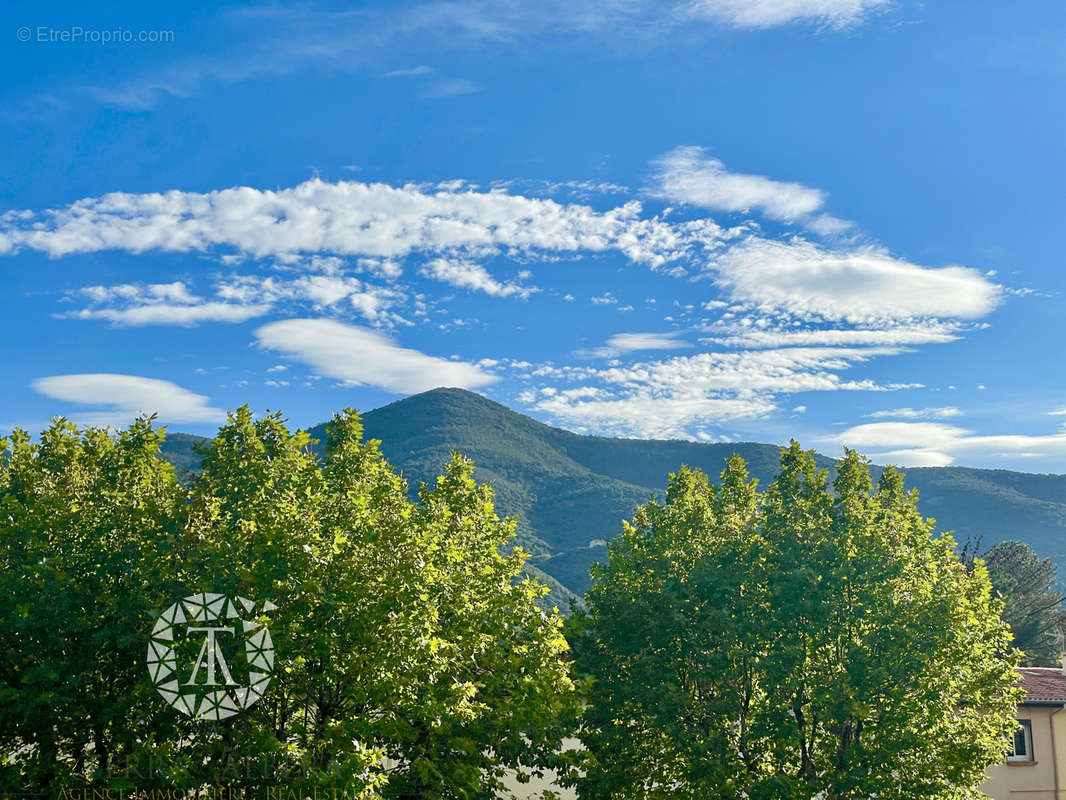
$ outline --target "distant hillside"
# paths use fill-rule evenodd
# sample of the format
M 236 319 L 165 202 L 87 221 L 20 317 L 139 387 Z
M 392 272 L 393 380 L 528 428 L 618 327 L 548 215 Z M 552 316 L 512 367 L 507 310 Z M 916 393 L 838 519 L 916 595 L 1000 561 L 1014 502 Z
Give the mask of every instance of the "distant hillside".
M 363 418 L 367 438 L 380 439 L 382 452 L 416 490 L 420 482 L 434 480 L 454 449 L 474 459 L 477 479 L 494 483 L 499 513 L 517 515 L 520 544 L 533 554 L 532 565 L 553 578 L 553 599 L 562 600 L 568 589 L 581 595 L 588 586 L 588 567 L 606 554 L 602 541 L 619 533 L 622 520 L 631 517 L 636 506 L 664 489 L 667 475 L 684 463 L 717 478 L 729 456 L 736 452 L 746 459 L 751 474 L 765 484 L 778 472 L 779 447 L 755 443 L 706 444 L 680 441 L 617 439 L 578 435 L 540 423 L 474 393 L 458 389 L 439 389 L 416 395 L 366 413 Z M 936 518 L 939 530 L 954 530 L 959 541 L 981 538 L 986 547 L 1008 538 L 1020 539 L 1061 564 L 1066 564 L 1066 475 L 1038 475 L 1006 471 L 949 467 L 911 469 L 906 472 L 907 486 L 919 489 L 921 513 Z M 183 469 L 194 471 L 198 463 L 193 448 L 199 437 L 170 433 L 164 446 L 164 456 Z M 325 439 L 325 423 L 310 429 L 314 438 Z M 819 456 L 819 464 L 831 469 L 834 460 Z

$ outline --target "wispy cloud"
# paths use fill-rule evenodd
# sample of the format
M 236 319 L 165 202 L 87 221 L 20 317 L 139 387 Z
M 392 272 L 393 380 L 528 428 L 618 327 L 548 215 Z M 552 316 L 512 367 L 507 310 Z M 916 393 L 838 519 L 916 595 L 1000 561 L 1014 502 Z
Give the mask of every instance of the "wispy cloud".
M 603 294 L 590 297 L 590 302 L 594 305 L 616 305 L 618 302 L 617 298 L 609 291 Z
M 835 436 L 822 441 L 833 441 L 865 452 L 876 461 L 904 466 L 947 466 L 962 457 L 984 460 L 1048 458 L 1060 459 L 1066 455 L 1066 432 L 1044 435 L 982 435 L 966 428 L 935 422 L 880 422 L 854 426 Z
M 165 284 L 123 284 L 111 286 L 90 286 L 68 294 L 69 299 L 86 299 L 89 304 L 82 308 L 55 314 L 59 318 L 86 320 L 105 320 L 117 326 L 135 327 L 155 325 L 193 326 L 205 323 L 238 323 L 263 316 L 274 310 L 291 306 L 305 306 L 315 310 L 350 311 L 375 323 L 390 324 L 403 321 L 391 308 L 405 299 L 404 294 L 396 289 L 369 284 L 354 277 L 337 274 L 314 274 L 288 278 L 270 276 L 233 274 L 216 282 L 212 300 L 191 293 L 184 281 Z
M 483 255 L 618 251 L 634 262 L 656 266 L 685 258 L 696 249 L 716 246 L 723 231 L 710 219 L 674 224 L 660 218 L 642 216 L 642 205 L 634 201 L 601 212 L 582 204 L 561 204 L 553 200 L 462 188 L 448 189 L 313 179 L 293 187 L 274 191 L 238 187 L 205 193 L 171 191 L 164 194 L 108 194 L 39 213 L 9 212 L 0 216 L 0 255 L 33 248 L 54 257 L 107 250 L 191 252 L 210 252 L 221 248 L 249 257 L 291 258 L 297 254 L 402 258 L 412 253 Z
M 577 357 L 610 358 L 633 352 L 661 350 L 677 350 L 694 347 L 691 343 L 679 338 L 680 334 L 676 332 L 670 332 L 660 333 L 650 332 L 648 333 L 622 333 L 611 336 L 603 347 L 574 351 Z
M 1002 299 L 1002 288 L 974 269 L 960 266 L 925 268 L 871 248 L 827 248 L 799 238 L 777 240 L 755 235 L 740 236 L 705 218 L 676 222 L 645 213 L 635 200 L 600 212 L 586 205 L 460 187 L 445 189 L 312 179 L 293 188 L 268 191 L 242 187 L 203 193 L 173 191 L 162 194 L 110 194 L 44 212 L 9 212 L 0 217 L 0 255 L 33 248 L 54 257 L 107 250 L 194 252 L 289 260 L 299 256 L 349 256 L 385 260 L 402 259 L 413 254 L 473 265 L 487 256 L 518 255 L 528 258 L 615 251 L 633 262 L 687 273 L 702 270 L 729 300 L 768 313 L 843 321 L 854 324 L 922 319 L 977 319 L 989 313 Z M 506 293 L 505 283 L 482 281 L 485 290 Z M 595 303 L 617 301 L 609 293 L 594 298 Z M 463 271 L 443 271 L 458 280 Z M 478 270 L 466 269 L 471 282 Z
M 471 94 L 481 91 L 481 85 L 474 81 L 465 79 L 451 79 L 432 82 L 423 88 L 420 93 L 421 97 L 427 99 L 441 99 Z
M 826 192 L 799 183 L 776 180 L 766 176 L 733 172 L 720 160 L 709 156 L 703 147 L 683 146 L 675 149 L 653 161 L 653 183 L 649 190 L 652 195 L 674 202 L 688 204 L 717 211 L 755 213 L 770 219 L 788 223 L 799 223 L 821 236 L 836 236 L 851 228 L 853 224 L 822 212 L 826 201 Z
M 72 294 L 86 298 L 91 302 L 88 307 L 55 315 L 61 318 L 105 320 L 119 326 L 170 325 L 190 326 L 206 322 L 238 323 L 267 313 L 270 309 L 269 304 L 208 301 L 191 293 L 183 281 L 164 284 L 124 284 L 109 286 L 95 285 L 84 288 Z
M 689 348 L 691 344 L 679 338 L 680 334 L 675 332 L 659 333 L 645 333 L 622 333 L 611 336 L 607 342 L 607 347 L 622 353 L 652 350 L 669 350 Z
M 372 386 L 398 393 L 415 393 L 442 386 L 473 388 L 494 383 L 499 378 L 472 364 L 428 355 L 417 350 L 401 347 L 388 337 L 372 330 L 327 319 L 293 319 L 266 324 L 256 330 L 255 335 L 260 346 L 311 366 L 320 374 L 340 380 L 351 385 Z
M 715 352 L 601 368 L 562 366 L 543 366 L 531 373 L 536 377 L 572 385 L 536 403 L 535 408 L 578 431 L 658 438 L 703 438 L 714 435 L 715 428 L 725 421 L 760 418 L 778 410 L 778 397 L 809 391 L 888 391 L 904 388 L 914 388 L 918 385 L 882 385 L 870 379 L 845 380 L 840 374 L 857 364 L 899 352 L 891 348 L 841 348 L 826 347 L 744 351 L 735 353 Z
M 96 406 L 101 408 L 77 412 L 71 415 L 74 420 L 83 424 L 103 426 L 125 426 L 140 414 L 158 414 L 161 423 L 212 423 L 224 420 L 224 412 L 209 405 L 208 397 L 191 392 L 169 381 L 145 377 L 121 374 L 94 373 L 61 375 L 40 378 L 32 382 L 32 388 L 49 397 L 81 406 Z
M 537 287 L 523 284 L 519 282 L 501 282 L 492 277 L 482 265 L 459 259 L 435 258 L 426 263 L 422 270 L 422 274 L 453 286 L 483 292 L 491 296 L 500 297 L 518 296 L 524 298 L 537 291 Z M 529 276 L 528 272 L 524 271 L 519 276 L 520 281 Z
M 756 349 L 767 348 L 812 346 L 915 346 L 923 344 L 946 343 L 959 339 L 967 329 L 958 323 L 935 320 L 925 320 L 898 322 L 882 322 L 881 327 L 813 327 L 797 330 L 789 324 L 790 320 L 774 322 L 757 317 L 740 317 L 748 326 L 736 325 L 732 319 L 715 323 L 707 331 L 712 334 L 700 341 L 731 347 Z M 756 327 L 754 323 L 765 323 L 764 327 Z
M 847 28 L 861 22 L 873 13 L 889 8 L 894 0 L 693 0 L 688 5 L 689 13 L 694 17 L 700 17 L 723 21 L 737 28 L 769 28 L 797 22 L 811 22 L 835 29 Z
M 197 321 L 246 319 L 259 314 L 360 316 L 381 329 L 410 323 L 406 311 L 427 316 L 426 279 L 500 298 L 525 298 L 537 291 L 526 268 L 508 276 L 494 275 L 484 264 L 572 261 L 594 270 L 604 254 L 672 276 L 695 278 L 691 286 L 712 296 L 676 306 L 707 352 L 623 364 L 634 352 L 679 349 L 690 344 L 675 333 L 621 333 L 594 350 L 574 353 L 618 359 L 610 369 L 556 365 L 528 377 L 558 391 L 534 406 L 563 424 L 585 432 L 696 438 L 721 436 L 715 426 L 732 419 L 761 417 L 781 410 L 784 396 L 807 391 L 886 391 L 913 385 L 843 377 L 854 366 L 923 345 L 950 342 L 977 329 L 1003 298 L 1003 289 L 977 270 L 960 266 L 924 267 L 871 247 L 827 246 L 794 235 L 772 238 L 750 226 L 724 228 L 711 219 L 648 212 L 639 201 L 595 206 L 477 188 L 463 181 L 399 186 L 313 179 L 297 186 L 270 191 L 239 187 L 204 193 L 111 194 L 40 212 L 15 211 L 0 215 L 0 255 L 31 249 L 55 257 L 109 250 L 201 253 L 228 267 L 256 260 L 261 271 L 215 277 L 211 295 L 179 283 L 89 287 L 79 295 L 88 305 L 68 315 L 111 320 L 118 324 L 191 324 Z M 477 386 L 496 379 L 476 366 L 445 361 L 399 347 L 380 335 L 339 321 L 303 319 L 263 326 L 258 335 L 262 344 L 316 366 L 325 375 L 406 392 L 443 384 Z M 590 311 L 633 310 L 633 305 L 608 292 L 590 297 Z M 397 378 L 394 365 L 413 365 Z M 672 314 L 662 322 L 680 325 Z
M 219 281 L 216 288 L 219 297 L 245 305 L 264 304 L 273 309 L 310 307 L 313 311 L 351 312 L 377 325 L 389 326 L 407 321 L 394 309 L 407 301 L 404 291 L 393 287 L 379 285 L 351 276 L 332 271 L 326 274 L 311 274 L 290 278 L 256 275 L 235 275 Z
M 683 146 L 675 149 L 653 161 L 654 179 L 653 194 L 671 201 L 687 203 L 714 210 L 737 212 L 756 211 L 776 220 L 793 221 L 809 216 L 822 209 L 826 198 L 825 192 L 793 182 L 778 181 L 765 176 L 732 172 L 728 170 L 723 162 L 707 155 L 703 147 Z
M 433 72 L 432 68 L 426 65 L 420 65 L 415 67 L 409 68 L 392 70 L 381 74 L 380 77 L 387 79 L 401 77 L 409 77 L 425 75 Z
M 89 308 L 58 315 L 76 319 L 98 319 L 107 321 L 119 326 L 135 327 L 153 325 L 193 326 L 207 322 L 239 323 L 265 314 L 270 310 L 269 306 L 257 304 L 246 305 L 208 301 L 195 304 L 180 304 L 157 303 L 121 308 Z
M 754 30 L 793 24 L 808 24 L 831 29 L 847 28 L 890 6 L 888 0 L 630 0 L 507 0 L 462 0 L 433 2 L 404 2 L 377 9 L 327 9 L 312 7 L 253 6 L 222 11 L 210 21 L 213 27 L 227 30 L 227 49 L 186 55 L 117 84 L 89 87 L 88 92 L 101 102 L 135 110 L 151 109 L 162 97 L 182 98 L 194 95 L 213 83 L 234 83 L 324 68 L 348 72 L 368 72 L 390 77 L 429 74 L 426 64 L 380 72 L 393 57 L 399 43 L 416 44 L 420 52 L 445 54 L 493 45 L 518 47 L 535 41 L 560 41 L 561 37 L 602 43 L 623 51 L 638 41 L 642 47 L 670 42 L 680 35 L 713 37 L 720 27 Z
M 907 407 L 881 410 L 865 415 L 869 418 L 880 419 L 902 419 L 906 420 L 925 419 L 945 419 L 963 415 L 963 410 L 953 406 L 937 407 L 913 408 Z
M 988 314 L 1002 299 L 1002 289 L 975 269 L 959 266 L 924 268 L 871 248 L 844 250 L 827 249 L 803 240 L 777 241 L 753 236 L 725 252 L 716 261 L 713 279 L 732 300 L 768 311 L 781 311 L 801 317 L 816 317 L 859 323 L 875 321 L 933 318 L 976 319 Z

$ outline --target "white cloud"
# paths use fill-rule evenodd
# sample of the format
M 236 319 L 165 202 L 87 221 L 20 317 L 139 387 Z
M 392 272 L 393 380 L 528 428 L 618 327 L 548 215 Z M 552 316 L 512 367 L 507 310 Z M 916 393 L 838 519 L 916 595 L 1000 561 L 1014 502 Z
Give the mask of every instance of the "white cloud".
M 498 378 L 471 364 L 432 356 L 396 345 L 391 339 L 373 330 L 326 319 L 294 319 L 267 324 L 257 329 L 255 335 L 261 347 L 280 352 L 290 358 L 307 364 L 322 374 L 355 385 L 375 386 L 395 393 L 415 393 L 442 386 L 473 388 L 495 382 Z
M 929 407 L 916 409 L 908 407 L 881 410 L 865 415 L 869 418 L 880 419 L 903 419 L 907 420 L 920 419 L 944 419 L 964 415 L 960 408 L 952 406 L 944 407 Z
M 183 282 L 178 281 L 165 284 L 150 284 L 145 287 L 146 294 L 158 300 L 176 303 L 186 303 L 190 304 L 199 302 L 199 298 L 192 295 Z M 113 291 L 120 295 L 119 289 L 126 290 L 120 294 L 129 295 L 130 288 L 136 291 L 136 287 L 126 286 L 120 287 L 113 287 Z M 94 295 L 98 295 L 100 288 L 106 291 L 105 287 L 92 287 Z
M 696 393 L 662 398 L 644 389 L 622 397 L 585 400 L 569 396 L 565 392 L 537 403 L 536 409 L 564 422 L 575 432 L 663 439 L 696 438 L 702 430 L 692 435 L 688 429 L 694 425 L 713 425 L 723 421 L 762 416 L 775 410 L 773 402 L 761 397 L 739 398 L 701 396 Z
M 103 319 L 122 326 L 170 325 L 190 326 L 205 322 L 220 322 L 237 323 L 266 314 L 269 310 L 269 306 L 252 304 L 247 305 L 213 302 L 207 302 L 194 305 L 153 304 L 119 309 L 109 308 L 83 309 L 62 316 L 79 319 Z
M 448 79 L 434 82 L 428 85 L 420 92 L 420 96 L 426 99 L 441 99 L 471 94 L 481 91 L 481 86 L 475 81 L 464 79 Z
M 89 299 L 90 303 L 88 307 L 55 315 L 62 318 L 106 320 L 120 326 L 171 325 L 189 326 L 205 322 L 239 323 L 266 313 L 270 310 L 269 304 L 207 301 L 190 293 L 183 281 L 164 284 L 123 284 L 111 286 L 96 285 L 83 288 L 76 293 Z
M 208 405 L 208 397 L 191 392 L 169 381 L 123 374 L 94 373 L 62 375 L 39 378 L 31 383 L 32 388 L 43 395 L 74 404 L 105 407 L 95 410 L 76 413 L 71 417 L 80 424 L 125 426 L 141 413 L 158 415 L 160 423 L 220 422 L 226 418 L 224 412 Z
M 249 275 L 236 275 L 218 283 L 216 289 L 220 298 L 244 303 L 263 303 L 269 306 L 310 304 L 312 309 L 338 311 L 348 309 L 375 323 L 391 323 L 404 321 L 402 317 L 390 310 L 406 301 L 406 295 L 400 289 L 372 284 L 353 277 L 336 274 L 304 275 L 290 279 L 269 276 Z
M 881 328 L 835 328 L 785 329 L 777 328 L 763 329 L 726 325 L 709 329 L 716 334 L 703 340 L 728 346 L 756 349 L 801 346 L 909 346 L 933 343 L 945 343 L 957 340 L 963 330 L 958 324 L 924 320 L 905 324 L 889 324 Z
M 603 347 L 575 351 L 575 355 L 585 358 L 611 358 L 631 352 L 654 350 L 673 350 L 691 348 L 692 344 L 682 339 L 678 338 L 680 334 L 673 332 L 664 333 L 622 333 L 611 336 Z
M 386 78 L 407 77 L 424 75 L 433 72 L 433 69 L 427 65 L 420 65 L 414 67 L 394 70 L 383 73 L 379 77 Z
M 295 254 L 369 257 L 387 261 L 418 253 L 428 256 L 543 255 L 619 252 L 634 262 L 657 267 L 719 244 L 724 232 L 709 219 L 673 224 L 658 217 L 642 218 L 640 202 L 632 201 L 601 212 L 580 204 L 564 205 L 550 199 L 471 190 L 430 190 L 410 185 L 401 187 L 346 181 L 329 183 L 316 178 L 288 189 L 273 191 L 240 187 L 204 193 L 172 191 L 161 194 L 112 193 L 37 214 L 12 211 L 0 217 L 0 229 L 8 245 L 0 253 L 32 248 L 54 257 L 107 250 L 191 252 L 210 252 L 220 249 L 255 257 L 293 258 Z
M 679 334 L 672 332 L 666 333 L 622 333 L 611 336 L 606 343 L 609 348 L 624 353 L 647 350 L 667 350 L 692 347 L 691 344 L 678 338 Z
M 974 319 L 989 313 L 1000 302 L 1002 291 L 976 270 L 959 266 L 924 268 L 871 249 L 843 251 L 826 249 L 801 239 L 783 242 L 753 237 L 725 252 L 716 262 L 715 282 L 734 300 L 768 312 L 779 311 L 802 317 L 817 317 L 859 324 L 879 321 L 936 318 Z
M 1059 409 L 1048 412 L 1049 415 L 1066 415 L 1066 407 Z
M 593 270 L 599 254 L 613 254 L 671 275 L 698 273 L 714 284 L 694 282 L 675 313 L 709 336 L 701 340 L 740 352 L 710 352 L 656 362 L 621 364 L 626 353 L 687 347 L 677 333 L 622 333 L 591 354 L 620 360 L 600 370 L 560 366 L 524 379 L 556 378 L 569 384 L 537 407 L 582 431 L 682 437 L 720 436 L 713 429 L 720 421 L 779 412 L 779 398 L 796 392 L 894 389 L 865 378 L 845 380 L 840 373 L 869 359 L 897 354 L 920 344 L 950 342 L 975 329 L 1000 300 L 1003 289 L 967 267 L 925 268 L 871 248 L 828 248 L 795 236 L 781 242 L 751 233 L 751 227 L 724 229 L 709 219 L 676 220 L 672 212 L 649 216 L 636 201 L 606 209 L 478 189 L 462 181 L 398 187 L 349 181 L 330 183 L 315 179 L 288 189 L 262 191 L 245 187 L 205 193 L 110 194 L 54 210 L 0 214 L 0 229 L 13 250 L 34 249 L 54 257 L 112 249 L 205 253 L 229 268 L 250 258 L 262 259 L 257 272 L 216 277 L 211 297 L 180 282 L 88 287 L 79 294 L 88 307 L 67 314 L 128 324 L 188 324 L 209 320 L 237 321 L 263 314 L 361 316 L 378 328 L 413 323 L 401 315 L 409 304 L 414 322 L 445 328 L 483 323 L 436 305 L 433 297 L 402 282 L 407 265 L 432 279 L 498 297 L 523 297 L 536 290 L 525 267 L 530 261 L 571 259 Z M 260 344 L 314 366 L 323 375 L 405 392 L 446 385 L 479 386 L 496 379 L 481 366 L 446 360 L 403 348 L 366 329 L 327 320 L 292 319 L 259 328 Z M 819 215 L 821 193 L 755 176 L 731 176 L 769 213 Z M 590 313 L 627 309 L 611 291 L 592 297 Z M 521 269 L 506 279 L 489 274 L 482 261 L 511 259 Z M 702 309 L 719 318 L 712 324 L 698 319 Z
M 829 214 L 821 214 L 804 219 L 803 224 L 806 228 L 819 235 L 827 238 L 838 237 L 854 228 L 854 224 L 849 221 L 835 217 Z
M 549 0 L 505 2 L 478 0 L 431 1 L 418 3 L 397 3 L 371 11 L 261 5 L 225 10 L 209 21 L 212 27 L 224 32 L 221 49 L 178 57 L 149 72 L 123 77 L 123 83 L 91 88 L 91 94 L 106 103 L 134 109 L 152 108 L 163 95 L 185 99 L 212 83 L 232 84 L 324 67 L 332 71 L 377 71 L 377 65 L 393 58 L 398 47 L 417 41 L 421 51 L 454 57 L 456 50 L 473 50 L 493 46 L 526 46 L 538 40 L 578 40 L 611 50 L 671 43 L 679 33 L 712 36 L 717 25 L 757 30 L 804 21 L 835 30 L 853 25 L 889 5 L 889 0 L 609 0 Z M 417 66 L 385 73 L 389 77 L 429 74 L 428 67 Z
M 953 463 L 959 458 L 978 459 L 984 462 L 1038 458 L 1061 460 L 1066 454 L 1066 432 L 1047 435 L 1030 435 L 1014 434 L 982 435 L 961 427 L 935 422 L 882 422 L 857 425 L 825 441 L 834 441 L 867 453 L 874 460 L 881 463 L 893 463 L 903 466 L 942 466 Z
M 852 382 L 842 381 L 836 373 L 878 356 L 893 355 L 899 352 L 891 348 L 791 348 L 779 350 L 746 351 L 737 353 L 706 353 L 674 358 L 661 362 L 647 362 L 600 370 L 597 375 L 607 382 L 625 386 L 646 385 L 659 390 L 698 386 L 704 389 L 755 392 L 793 393 L 803 391 L 851 389 L 873 390 L 884 388 L 868 380 Z
M 493 278 L 482 265 L 463 260 L 443 258 L 437 258 L 426 263 L 421 271 L 424 275 L 454 286 L 483 292 L 491 296 L 504 297 L 515 295 L 526 298 L 532 293 L 539 290 L 535 287 L 512 282 L 501 282 Z
M 580 384 L 539 402 L 536 407 L 576 431 L 659 438 L 697 438 L 724 422 L 737 419 L 762 417 L 778 410 L 778 396 L 811 391 L 886 391 L 915 385 L 882 385 L 869 379 L 844 380 L 838 373 L 879 356 L 893 355 L 899 351 L 891 348 L 838 348 L 827 347 L 706 353 L 604 368 L 544 365 L 533 372 L 536 377 Z
M 769 28 L 796 22 L 810 21 L 834 28 L 845 28 L 859 23 L 871 13 L 885 9 L 891 5 L 892 0 L 692 0 L 689 7 L 692 15 L 722 21 L 739 28 Z
M 942 467 L 951 465 L 954 461 L 954 457 L 948 454 L 934 450 L 915 448 L 886 451 L 872 454 L 872 458 L 877 462 L 900 467 Z
M 13 249 L 37 249 L 54 257 L 111 249 L 209 252 L 221 256 L 273 257 L 285 264 L 307 260 L 309 269 L 327 273 L 303 281 L 302 296 L 324 306 L 359 290 L 355 281 L 322 264 L 350 255 L 395 279 L 400 271 L 398 261 L 416 254 L 424 258 L 424 270 L 450 282 L 502 296 L 523 294 L 533 288 L 494 279 L 476 261 L 492 255 L 549 259 L 614 251 L 637 263 L 677 271 L 698 264 L 732 301 L 769 313 L 847 321 L 854 324 L 921 319 L 973 319 L 988 313 L 1000 300 L 1002 289 L 974 270 L 964 267 L 924 268 L 871 249 L 831 250 L 800 239 L 775 241 L 753 235 L 736 242 L 737 231 L 725 231 L 708 218 L 672 223 L 659 216 L 646 217 L 635 200 L 602 212 L 580 204 L 459 188 L 452 190 L 346 182 L 329 183 L 316 179 L 276 192 L 237 187 L 203 194 L 174 191 L 149 195 L 111 194 L 40 213 L 12 212 L 0 217 L 0 224 Z M 363 291 L 371 295 L 361 305 L 371 313 L 383 294 Z M 610 292 L 593 299 L 597 303 L 618 303 Z M 215 313 L 238 314 L 232 309 L 215 309 Z
M 56 314 L 61 318 L 84 319 L 103 319 L 122 326 L 166 325 L 194 325 L 206 322 L 241 322 L 264 315 L 282 305 L 304 305 L 316 310 L 351 311 L 375 323 L 388 324 L 405 321 L 389 309 L 405 300 L 403 291 L 364 282 L 353 277 L 336 274 L 312 275 L 291 278 L 265 277 L 258 275 L 232 275 L 215 283 L 215 299 L 208 300 L 190 293 L 183 283 L 142 285 L 90 286 L 71 294 L 87 297 L 91 303 L 88 307 Z
M 110 286 L 95 285 L 82 288 L 79 292 L 96 302 L 101 302 L 117 300 L 126 300 L 136 302 L 162 302 L 195 303 L 200 302 L 200 298 L 193 296 L 182 281 L 163 284 L 122 284 Z
M 676 202 L 686 203 L 714 210 L 737 212 L 757 211 L 770 218 L 790 222 L 811 216 L 823 207 L 826 197 L 824 192 L 797 183 L 777 181 L 764 176 L 730 172 L 720 160 L 708 156 L 702 147 L 685 146 L 676 148 L 653 162 L 655 185 L 653 193 L 657 196 Z

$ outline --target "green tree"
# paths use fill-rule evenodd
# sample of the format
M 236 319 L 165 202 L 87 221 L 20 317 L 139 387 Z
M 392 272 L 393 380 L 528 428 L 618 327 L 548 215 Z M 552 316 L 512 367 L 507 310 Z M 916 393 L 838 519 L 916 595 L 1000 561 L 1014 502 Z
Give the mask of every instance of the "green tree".
M 833 482 L 795 442 L 782 453 L 780 475 L 761 495 L 738 456 L 730 460 L 717 488 L 701 473 L 684 468 L 670 478 L 664 503 L 648 502 L 610 546 L 608 564 L 596 567 L 586 610 L 570 622 L 576 671 L 588 688 L 581 736 L 588 751 L 576 754 L 574 779 L 583 797 L 654 798 L 895 798 L 975 798 L 986 766 L 1001 759 L 1014 726 L 1016 652 L 982 564 L 969 573 L 956 557 L 951 536 L 933 537 L 931 523 L 919 516 L 916 493 L 904 491 L 902 475 L 887 468 L 874 492 L 866 462 L 848 451 Z
M 1010 627 L 1014 638 L 1012 644 L 1024 653 L 1023 664 L 1050 666 L 1058 665 L 1063 649 L 1063 638 L 1066 631 L 1066 612 L 1063 608 L 1063 594 L 1056 590 L 1058 580 L 1056 564 L 1049 558 L 1041 559 L 1030 546 L 1020 541 L 1008 540 L 994 546 L 979 556 L 986 566 L 993 588 L 1004 601 L 1003 617 Z M 979 545 L 968 545 L 962 549 L 960 556 L 968 565 L 973 565 Z
M 0 780 L 3 788 L 44 791 L 88 779 L 99 779 L 129 761 L 140 761 L 153 739 L 173 736 L 172 716 L 145 679 L 144 656 L 152 612 L 179 588 L 174 551 L 184 494 L 170 465 L 157 457 L 162 434 L 145 418 L 113 437 L 98 429 L 77 430 L 72 424 L 57 418 L 36 443 L 21 429 L 0 445 L 0 607 Z
M 258 418 L 242 407 L 202 450 L 202 470 L 186 490 L 156 453 L 163 434 L 144 419 L 118 437 L 57 422 L 37 446 L 19 433 L 0 473 L 0 681 L 0 752 L 16 761 L 4 768 L 5 788 L 56 788 L 59 779 L 120 786 L 317 785 L 364 797 L 486 798 L 495 796 L 505 771 L 534 772 L 554 764 L 575 702 L 559 615 L 537 607 L 547 588 L 520 576 L 525 554 L 507 548 L 514 522 L 496 517 L 491 488 L 474 484 L 471 464 L 456 455 L 435 487 L 423 487 L 418 502 L 409 500 L 404 482 L 381 457 L 376 442 L 364 442 L 357 414 L 345 411 L 330 424 L 324 457 L 317 456 L 306 432 L 290 432 L 277 413 Z M 164 607 L 198 591 L 272 600 L 269 625 L 277 653 L 272 683 L 264 698 L 240 715 L 216 722 L 184 718 L 157 697 L 143 666 L 148 632 Z M 136 759 L 133 777 L 111 768 L 119 757 Z M 95 738 L 98 718 L 108 739 Z
M 455 455 L 435 487 L 422 487 L 417 504 L 407 500 L 406 486 L 381 456 L 376 442 L 364 442 L 358 416 L 349 410 L 329 424 L 324 461 L 320 464 L 305 433 L 290 434 L 277 414 L 256 420 L 242 407 L 205 450 L 202 471 L 192 487 L 191 529 L 200 531 L 195 548 L 204 560 L 195 571 L 218 591 L 270 598 L 279 607 L 270 624 L 276 648 L 286 661 L 276 688 L 244 719 L 235 717 L 234 749 L 247 754 L 251 743 L 286 754 L 319 783 L 361 792 L 378 786 L 385 797 L 493 797 L 506 770 L 535 771 L 555 763 L 567 709 L 573 702 L 559 614 L 545 614 L 536 604 L 547 588 L 520 575 L 526 556 L 520 549 L 503 552 L 514 533 L 514 520 L 500 520 L 494 512 L 491 488 L 474 484 L 472 463 Z

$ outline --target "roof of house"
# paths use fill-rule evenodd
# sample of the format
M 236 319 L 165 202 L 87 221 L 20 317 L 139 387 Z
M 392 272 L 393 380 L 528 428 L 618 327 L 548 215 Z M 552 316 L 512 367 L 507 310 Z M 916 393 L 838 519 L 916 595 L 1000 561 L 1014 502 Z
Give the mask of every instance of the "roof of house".
M 1040 704 L 1045 703 L 1066 704 L 1066 675 L 1060 667 L 1020 667 L 1018 671 L 1020 675 L 1020 684 L 1027 694 L 1022 703 Z

